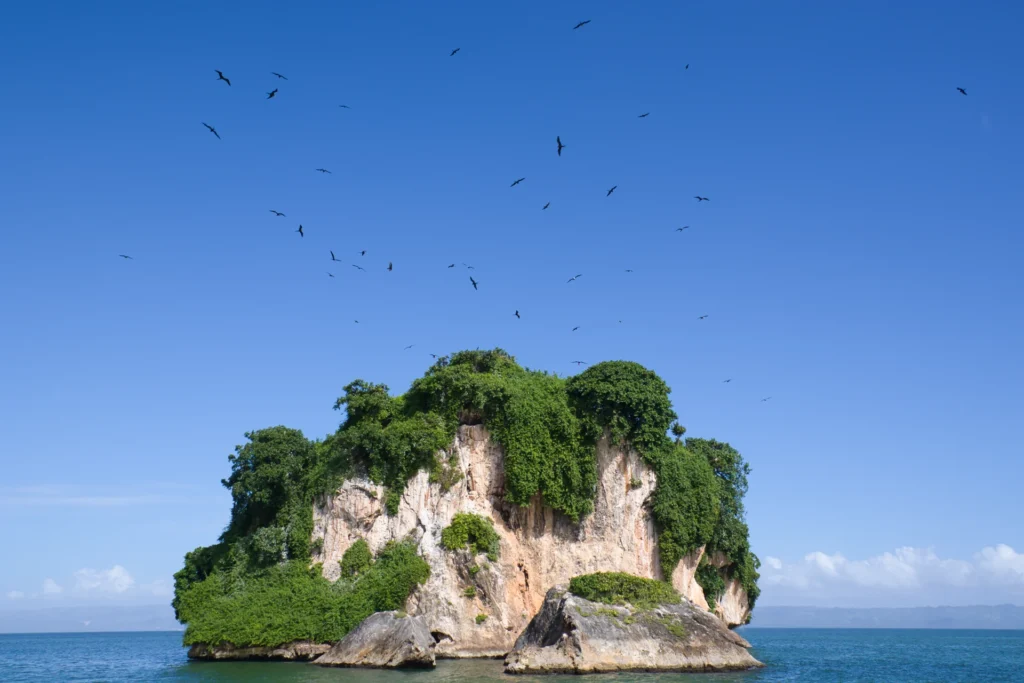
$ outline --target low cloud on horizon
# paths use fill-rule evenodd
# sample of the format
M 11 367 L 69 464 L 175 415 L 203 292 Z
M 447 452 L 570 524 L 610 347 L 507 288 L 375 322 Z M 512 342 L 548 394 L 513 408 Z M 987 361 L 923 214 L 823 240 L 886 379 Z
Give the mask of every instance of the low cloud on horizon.
M 39 591 L 30 593 L 15 588 L 6 592 L 7 602 L 39 602 L 50 606 L 67 602 L 118 601 L 132 603 L 150 603 L 157 599 L 168 599 L 173 593 L 173 583 L 168 579 L 159 579 L 145 583 L 138 583 L 129 571 L 118 563 L 107 569 L 82 568 L 73 573 L 73 586 L 67 590 L 52 577 L 46 577 L 42 582 Z
M 905 547 L 861 560 L 848 559 L 840 553 L 828 554 L 818 551 L 807 554 L 799 562 L 787 563 L 773 556 L 762 557 L 760 585 L 763 591 L 759 604 L 781 606 L 860 607 L 909 607 L 946 605 L 953 606 L 987 604 L 1024 604 L 1024 553 L 1018 553 L 1010 545 L 1000 544 L 980 549 L 970 560 L 941 558 L 930 548 Z

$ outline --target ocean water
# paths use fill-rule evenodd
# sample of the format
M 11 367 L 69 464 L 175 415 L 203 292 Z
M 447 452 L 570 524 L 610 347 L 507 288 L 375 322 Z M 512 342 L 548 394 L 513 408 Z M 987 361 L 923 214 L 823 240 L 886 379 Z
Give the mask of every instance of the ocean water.
M 1024 631 L 939 630 L 743 629 L 742 633 L 754 646 L 754 655 L 768 666 L 757 671 L 722 674 L 607 674 L 591 676 L 504 676 L 500 660 L 440 661 L 434 671 L 388 671 L 357 669 L 324 669 L 305 663 L 278 663 L 188 662 L 179 632 L 0 635 L 0 682 L 69 683 L 89 682 L 134 683 L 149 681 L 184 683 L 318 683 L 343 681 L 347 683 L 451 683 L 597 681 L 603 683 L 704 681 L 708 683 L 843 682 L 914 683 L 1007 682 L 1024 681 Z

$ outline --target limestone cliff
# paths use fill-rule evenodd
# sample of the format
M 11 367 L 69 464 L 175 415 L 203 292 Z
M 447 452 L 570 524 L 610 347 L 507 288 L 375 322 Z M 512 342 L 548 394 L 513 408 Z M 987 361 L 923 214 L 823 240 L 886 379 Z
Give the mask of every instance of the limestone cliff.
M 314 511 L 314 562 L 322 562 L 325 577 L 336 580 L 340 571 L 338 562 L 351 544 L 362 537 L 375 553 L 389 541 L 412 536 L 432 569 L 430 579 L 409 598 L 408 613 L 425 617 L 437 642 L 436 655 L 451 657 L 504 656 L 544 602 L 546 592 L 555 585 L 566 583 L 574 576 L 601 571 L 618 571 L 649 578 L 662 578 L 654 524 L 645 504 L 655 487 L 655 474 L 636 453 L 619 449 L 602 439 L 597 446 L 598 483 L 593 512 L 577 524 L 542 504 L 538 496 L 527 508 L 505 504 L 503 451 L 480 425 L 459 427 L 452 450 L 463 477 L 446 492 L 422 470 L 407 483 L 396 515 L 385 514 L 383 488 L 364 479 L 348 479 L 334 496 L 318 501 Z M 500 537 L 500 553 L 495 562 L 467 551 L 451 552 L 440 547 L 441 533 L 457 512 L 472 512 L 491 519 Z M 683 559 L 671 573 L 672 585 L 700 608 L 707 609 L 702 590 L 693 578 L 703 550 Z M 749 612 L 742 587 L 731 581 L 716 611 L 730 625 L 743 624 Z

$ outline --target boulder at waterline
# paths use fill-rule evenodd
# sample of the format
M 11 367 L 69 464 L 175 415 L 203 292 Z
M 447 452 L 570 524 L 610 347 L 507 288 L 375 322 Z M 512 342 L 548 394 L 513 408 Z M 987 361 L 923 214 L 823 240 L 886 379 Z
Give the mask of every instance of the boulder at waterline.
M 386 668 L 409 667 L 432 667 L 435 663 L 434 647 L 435 641 L 424 618 L 407 616 L 401 612 L 377 612 L 367 618 L 324 654 L 315 660 L 315 664 L 323 666 L 356 666 Z

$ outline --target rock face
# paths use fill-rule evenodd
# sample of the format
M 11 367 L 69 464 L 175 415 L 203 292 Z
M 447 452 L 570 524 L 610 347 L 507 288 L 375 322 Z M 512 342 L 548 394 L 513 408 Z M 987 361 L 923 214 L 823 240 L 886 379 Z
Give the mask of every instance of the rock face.
M 229 644 L 224 644 L 213 646 L 205 644 L 194 644 L 189 650 L 187 655 L 190 659 L 211 660 L 275 660 L 300 661 L 313 659 L 327 652 L 332 647 L 328 644 L 321 644 L 308 641 L 297 641 L 274 647 L 235 647 Z
M 339 561 L 351 543 L 364 538 L 375 553 L 389 541 L 412 536 L 432 569 L 430 579 L 409 598 L 408 613 L 423 616 L 437 641 L 436 654 L 442 657 L 503 657 L 543 603 L 548 589 L 577 575 L 601 571 L 619 571 L 647 578 L 663 578 L 657 550 L 657 533 L 645 505 L 655 486 L 656 476 L 635 452 L 618 449 L 603 439 L 597 446 L 598 483 L 593 512 L 578 524 L 542 504 L 538 496 L 527 508 L 504 503 L 503 451 L 480 425 L 460 427 L 451 450 L 453 466 L 463 477 L 446 491 L 424 471 L 408 481 L 396 515 L 387 515 L 383 507 L 384 489 L 366 480 L 350 479 L 332 496 L 319 500 L 314 510 L 313 542 L 322 541 L 312 561 L 323 563 L 323 574 L 332 581 L 340 575 Z M 458 512 L 471 512 L 491 519 L 500 538 L 500 554 L 494 562 L 466 551 L 448 553 L 440 545 L 441 532 Z M 671 574 L 673 585 L 686 597 L 706 608 L 702 591 L 693 579 L 700 552 L 681 561 Z M 719 612 L 731 618 L 730 625 L 743 623 L 747 614 L 745 596 L 741 588 L 724 595 Z
M 510 673 L 591 673 L 615 671 L 705 671 L 742 669 L 763 666 L 746 651 L 750 644 L 728 629 L 720 619 L 684 600 L 681 604 L 668 604 L 643 611 L 592 602 L 566 592 L 564 588 L 556 587 L 549 592 L 542 608 L 517 641 L 505 661 L 505 672 Z
M 412 617 L 394 612 L 378 612 L 367 618 L 324 654 L 315 660 L 315 664 L 323 666 L 356 666 L 386 668 L 409 667 L 433 667 L 435 663 L 434 647 L 435 643 L 424 617 Z

